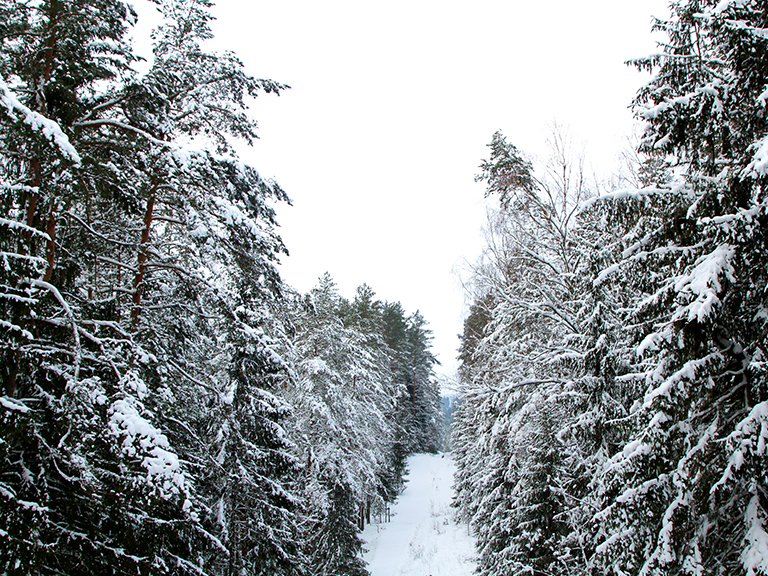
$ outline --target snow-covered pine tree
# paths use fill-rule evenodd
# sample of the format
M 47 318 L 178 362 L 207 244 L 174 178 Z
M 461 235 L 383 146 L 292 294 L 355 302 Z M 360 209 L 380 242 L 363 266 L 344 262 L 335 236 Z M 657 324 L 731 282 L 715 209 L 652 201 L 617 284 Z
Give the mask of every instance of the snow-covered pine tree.
M 289 492 L 296 465 L 281 425 L 288 407 L 270 392 L 286 369 L 278 354 L 281 329 L 269 308 L 281 295 L 275 260 L 283 251 L 270 202 L 285 200 L 284 192 L 236 159 L 226 138 L 254 138 L 255 123 L 247 116 L 246 98 L 282 88 L 272 81 L 251 79 L 234 56 L 204 53 L 199 42 L 210 37 L 208 1 L 159 2 L 166 22 L 155 36 L 154 62 L 146 76 L 138 79 L 129 66 L 134 58 L 123 38 L 135 15 L 123 2 L 104 1 L 3 3 L 1 64 L 3 77 L 3 202 L 9 216 L 4 223 L 3 250 L 14 268 L 4 268 L 3 341 L 3 515 L 2 558 L 8 571 L 36 569 L 43 573 L 207 572 L 294 573 L 300 560 L 295 554 L 295 501 Z M 238 505 L 223 505 L 234 491 L 243 497 Z
M 280 355 L 286 350 L 284 330 L 274 316 L 283 289 L 275 265 L 284 248 L 277 234 L 273 202 L 288 200 L 281 188 L 240 162 L 227 139 L 236 137 L 250 143 L 255 136 L 256 122 L 247 114 L 247 99 L 263 92 L 277 92 L 284 87 L 274 82 L 251 78 L 233 54 L 210 54 L 201 49 L 201 42 L 210 38 L 210 1 L 161 1 L 164 22 L 155 33 L 154 62 L 138 90 L 135 105 L 124 109 L 125 121 L 107 116 L 106 124 L 119 132 L 126 123 L 147 133 L 143 136 L 152 149 L 142 234 L 130 306 L 131 327 L 187 386 L 169 391 L 177 401 L 166 423 L 191 450 L 189 456 L 205 466 L 201 494 L 210 528 L 226 547 L 227 557 L 212 556 L 212 571 L 228 574 L 293 574 L 301 569 L 297 521 L 297 463 L 282 424 L 291 410 L 278 395 L 278 383 L 290 377 L 290 367 Z
M 139 375 L 141 362 L 130 338 L 121 329 L 106 336 L 100 330 L 102 319 L 83 302 L 77 257 L 86 251 L 82 238 L 73 233 L 69 210 L 88 204 L 82 178 L 89 166 L 75 122 L 94 102 L 95 94 L 125 82 L 133 57 L 123 36 L 135 17 L 130 7 L 119 1 L 4 3 L 0 60 L 2 75 L 2 186 L 4 214 L 2 241 L 4 254 L 2 321 L 3 432 L 0 548 L 3 572 L 54 574 L 162 572 L 175 559 L 182 563 L 191 556 L 191 541 L 181 536 L 181 528 L 197 521 L 182 509 L 192 489 L 167 439 L 142 404 L 147 390 Z
M 624 377 L 638 390 L 624 448 L 610 460 L 600 481 L 606 505 L 595 518 L 599 541 L 593 566 L 605 574 L 755 574 L 768 571 L 768 535 L 765 530 L 768 489 L 766 482 L 766 337 L 767 204 L 768 128 L 765 111 L 768 82 L 768 12 L 763 1 L 672 1 L 672 16 L 654 25 L 667 36 L 662 53 L 635 63 L 655 73 L 652 81 L 637 94 L 634 112 L 648 123 L 641 150 L 655 157 L 669 157 L 676 175 L 672 183 L 607 197 L 599 203 L 607 222 L 634 210 L 635 231 L 624 240 L 622 263 L 605 271 L 604 278 L 630 282 L 630 289 L 646 295 L 635 304 L 632 323 L 642 331 L 636 342 L 639 359 L 634 373 Z

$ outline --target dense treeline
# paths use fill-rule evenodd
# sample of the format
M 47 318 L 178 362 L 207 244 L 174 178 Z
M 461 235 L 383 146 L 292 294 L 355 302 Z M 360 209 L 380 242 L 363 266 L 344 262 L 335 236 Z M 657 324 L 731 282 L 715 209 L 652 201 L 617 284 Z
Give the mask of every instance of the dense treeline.
M 209 0 L 157 0 L 163 21 L 154 34 L 153 59 L 146 74 L 133 71 L 137 58 L 126 39 L 136 18 L 131 6 L 119 0 L 11 0 L 0 4 L 0 375 L 0 572 L 7 574 L 363 574 L 358 527 L 400 490 L 406 454 L 418 450 L 436 450 L 441 434 L 429 332 L 421 315 L 407 315 L 399 304 L 378 302 L 369 288 L 362 287 L 352 302 L 339 297 L 328 277 L 308 296 L 296 295 L 281 282 L 276 266 L 285 249 L 277 232 L 273 204 L 288 201 L 282 189 L 239 160 L 231 143 L 255 139 L 256 122 L 247 113 L 247 100 L 263 93 L 280 93 L 286 86 L 249 76 L 233 53 L 207 53 L 200 44 L 211 37 Z
M 359 287 L 352 301 L 340 297 L 331 276 L 326 273 L 308 295 L 294 298 L 290 314 L 297 333 L 293 337 L 296 380 L 283 395 L 293 407 L 300 458 L 304 464 L 305 524 L 305 551 L 313 574 L 365 574 L 358 531 L 400 493 L 407 455 L 416 452 L 437 452 L 443 433 L 440 399 L 432 368 L 437 361 L 429 351 L 430 333 L 419 313 L 406 316 L 400 303 L 379 302 L 368 285 Z M 329 550 L 342 550 L 344 554 L 329 554 Z
M 768 116 L 768 7 L 757 0 L 674 0 L 670 17 L 654 25 L 667 36 L 660 54 L 632 63 L 655 74 L 634 100 L 634 112 L 646 124 L 639 150 L 642 160 L 624 189 L 601 194 L 584 176 L 581 159 L 567 151 L 567 141 L 555 134 L 551 163 L 536 167 L 498 132 L 479 176 L 501 204 L 490 223 L 487 255 L 475 270 L 476 299 L 465 324 L 461 352 L 464 394 L 453 436 L 458 463 L 456 506 L 478 537 L 480 574 L 497 576 L 518 574 L 723 575 L 768 573 L 768 454 L 768 385 L 766 368 L 768 325 Z

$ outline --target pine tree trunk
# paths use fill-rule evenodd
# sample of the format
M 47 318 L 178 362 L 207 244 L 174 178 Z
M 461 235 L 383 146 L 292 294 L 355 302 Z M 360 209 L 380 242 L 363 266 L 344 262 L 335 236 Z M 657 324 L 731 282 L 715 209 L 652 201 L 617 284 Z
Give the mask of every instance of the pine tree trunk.
M 36 189 L 41 185 L 40 162 L 40 158 L 31 158 L 29 168 L 29 186 Z M 26 213 L 26 226 L 30 228 L 34 228 L 38 198 L 38 194 L 34 193 L 30 197 L 28 201 Z M 34 254 L 33 243 L 33 239 L 32 235 L 29 231 L 25 231 L 22 236 L 22 241 L 19 250 L 20 254 L 25 255 Z
M 144 228 L 142 232 L 141 242 L 139 250 L 137 271 L 134 280 L 133 306 L 131 311 L 132 327 L 135 332 L 138 328 L 138 323 L 140 315 L 140 309 L 147 258 L 146 246 L 149 240 L 149 235 L 152 222 L 155 199 L 155 195 L 153 191 L 148 200 L 144 220 Z
M 46 233 L 48 234 L 48 238 L 46 241 L 46 254 L 47 266 L 44 278 L 44 282 L 50 282 L 54 268 L 56 247 L 55 246 L 56 220 L 54 204 L 52 204 L 50 210 L 46 227 Z
M 43 75 L 36 81 L 35 92 L 35 104 L 33 108 L 45 116 L 48 111 L 44 91 L 46 86 L 50 80 L 52 74 L 56 40 L 56 31 L 58 24 L 58 14 L 60 7 L 60 2 L 53 1 L 50 5 L 47 35 L 44 45 Z M 49 238 L 46 242 L 46 259 L 48 263 L 44 280 L 49 281 L 52 274 L 55 257 L 55 229 L 54 202 L 52 202 L 49 218 L 46 227 Z M 41 167 L 41 158 L 37 156 L 30 159 L 29 170 L 29 178 L 30 186 L 38 190 L 42 184 Z M 34 227 L 35 219 L 39 197 L 39 193 L 34 193 L 30 198 L 27 207 L 26 223 L 30 228 Z M 26 249 L 30 255 L 34 252 L 32 244 L 32 236 L 28 231 L 25 235 L 28 246 L 19 248 L 22 255 Z

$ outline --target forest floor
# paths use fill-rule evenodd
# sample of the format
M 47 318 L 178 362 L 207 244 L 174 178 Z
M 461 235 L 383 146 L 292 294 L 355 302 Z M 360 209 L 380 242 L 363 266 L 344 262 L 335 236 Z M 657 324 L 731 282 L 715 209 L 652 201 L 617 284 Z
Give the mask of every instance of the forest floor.
M 435 455 L 421 454 L 412 456 L 408 463 L 409 472 L 404 492 L 391 508 L 391 523 L 371 523 L 362 534 L 366 551 L 364 555 L 371 576 L 471 576 L 476 568 L 473 538 L 468 533 L 467 525 L 457 524 L 454 519 L 454 509 L 450 506 L 453 495 L 452 483 L 455 466 L 449 453 Z

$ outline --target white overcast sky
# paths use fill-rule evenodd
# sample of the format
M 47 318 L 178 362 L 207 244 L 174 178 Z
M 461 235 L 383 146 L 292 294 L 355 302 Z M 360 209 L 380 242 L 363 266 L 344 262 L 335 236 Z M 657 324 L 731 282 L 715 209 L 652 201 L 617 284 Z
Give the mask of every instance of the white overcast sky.
M 408 312 L 421 311 L 434 333 L 433 349 L 448 375 L 456 370 L 456 351 L 466 304 L 455 270 L 479 256 L 485 214 L 484 187 L 473 180 L 493 133 L 500 128 L 510 142 L 531 155 L 543 155 L 550 125 L 555 122 L 565 126 L 576 141 L 583 141 L 587 158 L 599 173 L 608 171 L 634 124 L 627 105 L 647 77 L 624 65 L 624 61 L 658 51 L 651 33 L 651 16 L 667 16 L 667 0 L 471 0 L 390 0 L 374 2 L 363 0 L 219 0 L 213 10 L 216 50 L 235 50 L 253 76 L 273 79 L 292 86 L 281 97 L 260 96 L 251 108 L 260 125 L 260 141 L 242 156 L 266 177 L 274 177 L 291 197 L 294 206 L 278 208 L 282 236 L 290 252 L 282 266 L 283 279 L 302 292 L 309 291 L 323 272 L 330 272 L 344 296 L 353 297 L 356 286 L 367 282 L 382 300 L 400 301 Z M 150 3 L 135 0 L 141 16 Z

